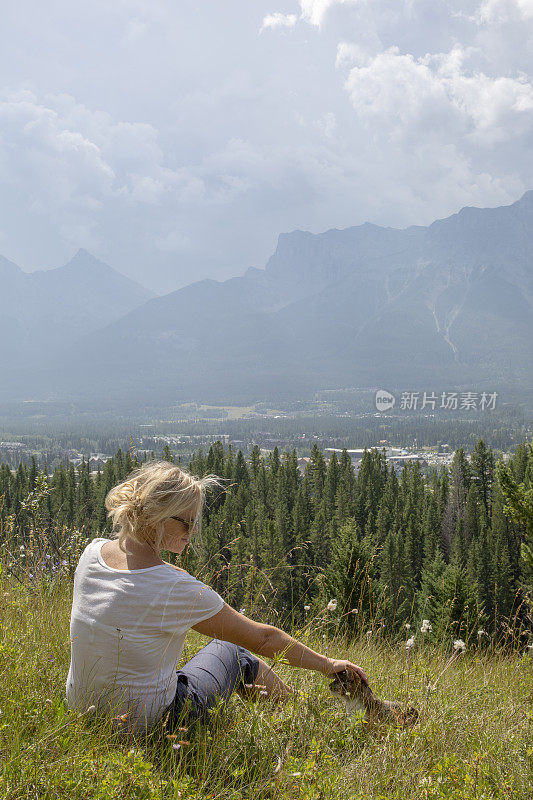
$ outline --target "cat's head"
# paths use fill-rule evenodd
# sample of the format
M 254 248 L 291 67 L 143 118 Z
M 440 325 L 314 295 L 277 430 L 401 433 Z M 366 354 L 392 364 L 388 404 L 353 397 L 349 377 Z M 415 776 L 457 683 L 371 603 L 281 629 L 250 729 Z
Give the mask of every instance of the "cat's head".
M 357 674 L 347 670 L 343 670 L 335 674 L 334 679 L 329 683 L 329 688 L 332 693 L 344 697 L 352 697 L 359 694 L 360 690 L 364 685 L 362 680 Z

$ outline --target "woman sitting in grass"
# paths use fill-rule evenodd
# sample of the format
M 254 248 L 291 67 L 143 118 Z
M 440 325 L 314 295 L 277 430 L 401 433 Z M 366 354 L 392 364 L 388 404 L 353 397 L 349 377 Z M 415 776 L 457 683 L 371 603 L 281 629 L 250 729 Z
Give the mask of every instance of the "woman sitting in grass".
M 282 653 L 291 665 L 332 675 L 345 669 L 356 673 L 367 683 L 365 671 L 348 661 L 328 658 L 304 646 L 280 629 L 251 620 L 227 605 L 218 593 L 182 569 L 161 560 L 162 550 L 181 554 L 199 528 L 206 489 L 219 483 L 214 475 L 199 479 L 167 461 L 146 463 L 108 493 L 105 505 L 118 531 L 114 540 L 95 538 L 83 551 L 75 575 L 70 631 L 71 641 L 71 661 L 67 682 L 68 707 L 82 712 L 91 707 L 120 721 L 126 731 L 149 730 L 162 717 L 168 718 L 168 726 L 186 718 L 190 721 L 206 718 L 208 710 L 222 698 L 225 702 L 235 690 L 244 695 L 261 690 L 276 701 L 292 696 L 293 692 L 258 655 L 272 657 Z M 189 628 L 214 639 L 180 669 L 176 669 Z

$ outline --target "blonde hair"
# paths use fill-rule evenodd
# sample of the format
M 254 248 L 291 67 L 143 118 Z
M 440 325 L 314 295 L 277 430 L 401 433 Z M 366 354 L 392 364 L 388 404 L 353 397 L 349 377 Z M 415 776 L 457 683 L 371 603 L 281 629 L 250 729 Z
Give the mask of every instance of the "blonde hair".
M 105 506 L 108 511 L 108 517 L 113 520 L 114 536 L 118 539 L 120 549 L 126 552 L 125 541 L 127 535 L 140 544 L 149 544 L 159 553 L 163 534 L 163 523 L 173 516 L 194 515 L 195 524 L 200 532 L 202 510 L 205 499 L 206 490 L 214 486 L 222 487 L 221 479 L 214 475 L 209 475 L 199 478 L 172 463 L 163 460 L 148 462 L 135 470 L 123 481 L 110 490 L 105 499 Z

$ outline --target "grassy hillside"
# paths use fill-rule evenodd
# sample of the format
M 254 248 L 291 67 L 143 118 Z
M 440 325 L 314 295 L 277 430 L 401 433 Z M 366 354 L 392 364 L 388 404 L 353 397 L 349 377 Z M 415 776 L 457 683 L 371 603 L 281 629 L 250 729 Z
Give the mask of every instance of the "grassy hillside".
M 299 798 L 329 800 L 403 800 L 409 798 L 528 798 L 533 788 L 533 663 L 526 650 L 507 655 L 492 644 L 451 658 L 444 647 L 425 644 L 409 651 L 402 645 L 390 646 L 375 633 L 348 646 L 341 638 L 315 639 L 306 632 L 297 632 L 314 648 L 339 657 L 348 657 L 365 668 L 377 694 L 415 702 L 422 714 L 421 724 L 407 731 L 388 727 L 373 731 L 358 717 L 346 717 L 343 707 L 329 694 L 326 678 L 280 664 L 277 669 L 300 690 L 298 701 L 276 709 L 268 699 L 250 704 L 234 696 L 228 709 L 214 715 L 211 725 L 194 733 L 161 731 L 149 740 L 120 741 L 111 730 L 65 710 L 63 699 L 70 652 L 69 639 L 70 588 L 68 582 L 51 591 L 15 585 L 5 580 L 0 584 L 1 610 L 0 651 L 0 797 L 10 800 L 37 798 L 133 798 L 190 798 L 235 800 L 242 798 Z M 184 661 L 204 644 L 201 636 L 189 634 Z

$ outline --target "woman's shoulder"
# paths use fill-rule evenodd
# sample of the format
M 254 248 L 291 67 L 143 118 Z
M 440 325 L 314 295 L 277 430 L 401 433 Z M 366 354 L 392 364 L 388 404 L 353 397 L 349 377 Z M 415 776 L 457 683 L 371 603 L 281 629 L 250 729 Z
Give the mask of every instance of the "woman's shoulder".
M 182 588 L 186 587 L 195 593 L 199 591 L 210 593 L 219 594 L 206 583 L 183 569 L 167 562 L 164 562 L 169 568 L 167 575 L 173 582 L 176 587 L 179 586 Z
M 163 563 L 168 566 L 172 568 L 174 570 L 180 573 L 185 576 L 193 577 L 187 571 L 182 568 L 165 561 Z
M 87 543 L 82 553 L 82 557 L 92 552 L 97 552 L 102 547 L 103 543 L 109 541 L 109 540 L 102 537 L 95 537 Z

